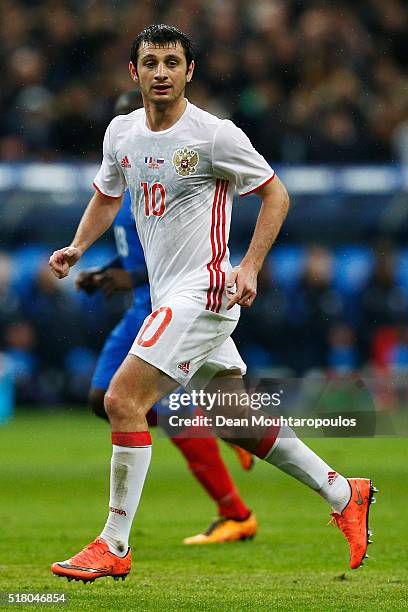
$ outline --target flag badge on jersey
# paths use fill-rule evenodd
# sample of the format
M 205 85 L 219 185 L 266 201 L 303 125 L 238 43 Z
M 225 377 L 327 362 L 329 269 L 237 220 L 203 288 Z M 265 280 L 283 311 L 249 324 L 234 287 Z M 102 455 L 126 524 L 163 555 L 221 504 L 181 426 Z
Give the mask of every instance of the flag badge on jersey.
M 165 161 L 164 158 L 158 158 L 151 156 L 145 156 L 144 159 L 144 163 L 150 168 L 158 169 Z
M 178 174 L 183 177 L 188 176 L 195 172 L 199 161 L 199 156 L 197 152 L 198 151 L 190 150 L 186 147 L 183 149 L 179 149 L 175 151 L 172 158 L 172 162 L 175 169 Z

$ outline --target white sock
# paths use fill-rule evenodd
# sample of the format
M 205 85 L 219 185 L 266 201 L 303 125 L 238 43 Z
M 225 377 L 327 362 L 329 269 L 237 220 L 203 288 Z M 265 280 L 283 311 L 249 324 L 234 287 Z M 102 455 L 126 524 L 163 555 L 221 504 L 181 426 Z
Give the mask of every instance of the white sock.
M 350 486 L 346 478 L 341 475 L 330 467 L 296 436 L 292 429 L 284 427 L 279 431 L 279 436 L 273 448 L 265 460 L 319 493 L 332 507 L 336 512 L 341 513 L 349 501 L 351 493 Z
M 108 518 L 100 537 L 104 539 L 108 544 L 110 551 L 119 556 L 126 556 L 128 549 L 128 541 L 132 524 L 139 502 L 151 458 L 151 444 L 145 444 L 139 447 L 119 446 L 114 444 L 111 465 L 109 512 Z

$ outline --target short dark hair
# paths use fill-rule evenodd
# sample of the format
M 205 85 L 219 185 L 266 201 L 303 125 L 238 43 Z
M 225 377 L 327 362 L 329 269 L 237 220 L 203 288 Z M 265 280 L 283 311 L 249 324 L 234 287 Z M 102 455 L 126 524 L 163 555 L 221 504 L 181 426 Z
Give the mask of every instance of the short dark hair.
M 188 68 L 194 59 L 194 53 L 192 43 L 189 37 L 179 29 L 175 27 L 163 24 L 156 24 L 154 25 L 150 25 L 140 32 L 134 40 L 132 46 L 130 59 L 136 69 L 137 65 L 139 47 L 144 43 L 151 43 L 160 47 L 166 47 L 169 45 L 176 45 L 178 41 L 183 47 Z

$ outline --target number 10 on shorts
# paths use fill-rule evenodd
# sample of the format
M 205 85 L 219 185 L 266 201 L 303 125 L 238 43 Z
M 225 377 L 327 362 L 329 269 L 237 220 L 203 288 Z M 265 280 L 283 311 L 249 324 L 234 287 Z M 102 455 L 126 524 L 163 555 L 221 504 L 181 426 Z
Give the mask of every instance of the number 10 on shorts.
M 160 183 L 154 183 L 150 188 L 149 183 L 145 182 L 140 182 L 143 189 L 144 195 L 145 213 L 147 217 L 152 214 L 155 216 L 162 216 L 165 211 L 166 192 L 164 186 Z

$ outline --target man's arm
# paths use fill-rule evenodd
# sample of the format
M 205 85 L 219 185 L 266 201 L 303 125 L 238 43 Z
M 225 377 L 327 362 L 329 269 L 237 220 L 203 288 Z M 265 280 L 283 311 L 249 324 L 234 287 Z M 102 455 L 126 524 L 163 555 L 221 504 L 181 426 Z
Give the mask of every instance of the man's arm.
M 106 297 L 110 297 L 114 293 L 118 291 L 128 291 L 147 283 L 148 279 L 147 271 L 145 267 L 129 271 L 118 267 L 114 268 L 112 267 L 93 275 L 92 283 L 93 281 L 94 290 L 98 288 L 102 290 Z M 77 279 L 77 287 L 80 286 Z
M 252 239 L 248 251 L 238 267 L 234 268 L 230 276 L 227 286 L 227 294 L 230 299 L 226 309 L 232 308 L 237 303 L 245 308 L 251 306 L 256 296 L 257 276 L 270 249 L 275 240 L 286 217 L 289 206 L 289 197 L 285 187 L 276 175 L 273 180 L 256 192 L 263 200 Z M 236 284 L 236 293 L 231 291 Z
M 112 268 L 122 270 L 123 266 L 119 254 L 102 266 L 84 270 L 81 270 L 77 275 L 75 281 L 75 285 L 78 290 L 82 289 L 89 295 L 93 294 L 99 287 L 99 286 L 96 280 L 101 274 Z
M 122 203 L 122 196 L 117 198 L 106 196 L 97 191 L 91 199 L 82 217 L 74 238 L 70 246 L 55 251 L 50 258 L 49 264 L 53 272 L 57 278 L 65 278 L 69 273 L 69 269 L 79 260 L 82 255 L 98 238 L 104 234 L 111 225 Z
M 133 270 L 127 270 L 123 269 L 121 258 L 118 256 L 100 268 L 95 268 L 88 270 L 83 270 L 79 272 L 75 280 L 75 285 L 78 290 L 83 289 L 89 294 L 94 293 L 97 289 L 101 289 L 108 298 L 115 292 L 120 291 L 127 291 L 148 283 L 148 276 L 146 266 L 142 266 Z

